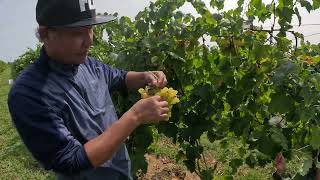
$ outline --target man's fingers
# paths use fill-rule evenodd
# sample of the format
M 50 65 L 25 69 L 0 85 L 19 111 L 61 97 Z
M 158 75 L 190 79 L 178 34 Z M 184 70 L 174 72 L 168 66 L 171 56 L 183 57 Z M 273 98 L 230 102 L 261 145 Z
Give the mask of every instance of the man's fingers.
M 159 78 L 157 74 L 156 75 L 156 71 L 149 71 L 150 75 L 151 83 L 150 81 L 149 85 L 154 86 L 156 86 L 159 82 Z
M 162 114 L 160 115 L 162 119 L 162 121 L 165 121 L 168 116 L 168 114 L 166 113 L 164 114 Z
M 158 83 L 160 87 L 165 87 L 167 83 L 167 80 L 165 74 L 161 71 L 158 72 L 158 76 L 159 78 Z
M 152 78 L 148 84 L 148 86 L 153 87 L 155 87 L 157 84 L 157 80 L 153 78 Z
M 163 108 L 161 109 L 162 113 L 160 114 L 166 114 L 171 110 L 168 108 Z
M 160 103 L 160 107 L 168 107 L 168 102 L 164 100 L 162 100 L 158 103 Z
M 163 85 L 164 80 L 163 77 L 160 77 L 158 80 L 158 86 L 162 87 Z
M 148 84 L 151 86 L 165 87 L 167 83 L 167 80 L 165 74 L 161 71 L 149 71 L 150 75 L 151 74 L 150 78 L 152 79 L 150 83 Z
M 162 88 L 166 86 L 167 85 L 167 81 L 165 77 L 163 77 L 159 83 L 159 86 Z
M 163 86 L 166 86 L 167 84 L 167 79 L 165 78 L 164 77 Z
M 161 102 L 162 101 L 163 101 L 161 97 L 162 96 L 156 95 L 150 98 L 154 98 L 156 100 Z
M 167 101 L 160 96 L 159 95 L 155 95 L 155 96 L 150 97 L 153 98 L 158 101 L 163 103 L 166 102 L 167 104 Z

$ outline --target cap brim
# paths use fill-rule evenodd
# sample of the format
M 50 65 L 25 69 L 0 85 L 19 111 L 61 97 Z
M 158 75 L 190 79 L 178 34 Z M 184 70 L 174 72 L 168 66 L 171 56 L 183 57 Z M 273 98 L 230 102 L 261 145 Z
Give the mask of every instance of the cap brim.
M 64 27 L 68 28 L 79 27 L 89 26 L 102 24 L 112 21 L 116 19 L 116 17 L 111 15 L 106 15 L 100 16 L 100 15 L 93 18 L 88 19 L 79 21 L 71 24 L 60 26 L 57 27 Z

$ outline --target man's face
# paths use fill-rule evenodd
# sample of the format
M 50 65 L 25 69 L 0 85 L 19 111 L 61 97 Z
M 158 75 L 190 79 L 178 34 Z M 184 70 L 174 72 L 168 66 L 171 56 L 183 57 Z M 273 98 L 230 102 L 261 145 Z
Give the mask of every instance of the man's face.
M 47 32 L 47 37 L 44 41 L 46 49 L 48 55 L 55 59 L 64 64 L 79 64 L 84 63 L 90 47 L 93 41 L 93 30 L 91 25 L 86 27 L 70 28 L 49 28 Z

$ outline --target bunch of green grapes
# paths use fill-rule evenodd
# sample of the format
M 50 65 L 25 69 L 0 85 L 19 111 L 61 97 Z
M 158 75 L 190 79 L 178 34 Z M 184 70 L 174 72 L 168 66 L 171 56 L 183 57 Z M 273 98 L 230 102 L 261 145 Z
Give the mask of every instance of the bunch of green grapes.
M 161 89 L 162 88 L 151 88 L 148 86 L 147 85 L 144 89 L 142 88 L 141 88 L 137 91 L 141 94 L 141 98 L 144 99 L 153 96 L 158 95 L 163 99 L 168 102 L 170 111 L 169 110 L 168 116 L 166 120 L 170 120 L 169 119 L 171 116 L 171 110 L 174 104 L 176 104 L 180 102 L 179 98 L 177 97 L 178 91 L 173 89 L 174 88 L 169 88 L 165 87 Z

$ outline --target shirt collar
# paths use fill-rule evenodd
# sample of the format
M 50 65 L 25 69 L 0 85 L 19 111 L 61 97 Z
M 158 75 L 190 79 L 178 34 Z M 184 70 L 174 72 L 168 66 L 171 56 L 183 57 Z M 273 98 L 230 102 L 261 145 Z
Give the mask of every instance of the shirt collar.
M 78 64 L 64 64 L 60 63 L 56 60 L 53 59 L 48 56 L 46 52 L 44 47 L 42 47 L 40 53 L 40 58 L 38 59 L 43 59 L 41 60 L 47 61 L 49 68 L 53 71 L 63 75 L 70 76 L 75 76 L 77 74 L 79 66 Z

